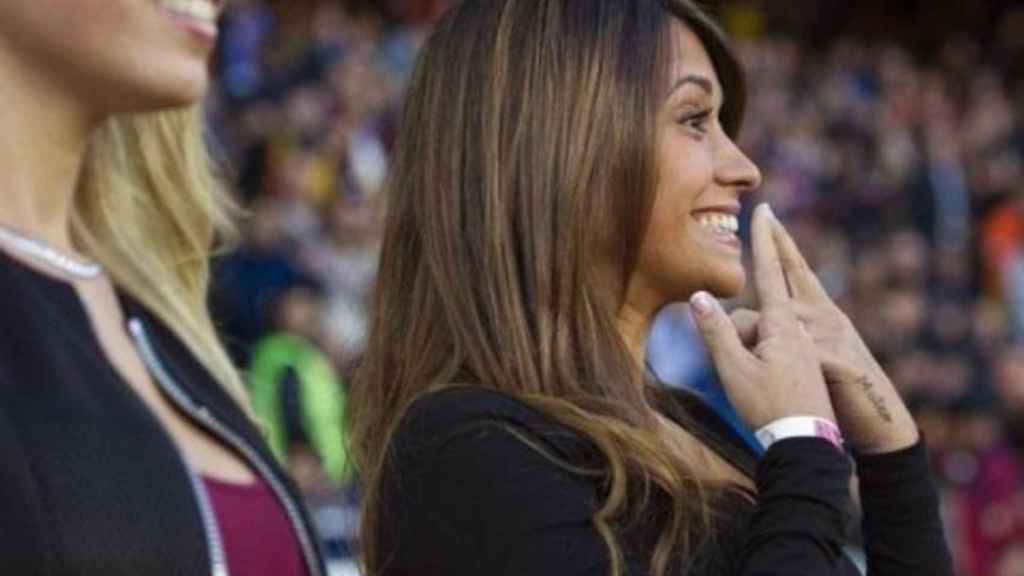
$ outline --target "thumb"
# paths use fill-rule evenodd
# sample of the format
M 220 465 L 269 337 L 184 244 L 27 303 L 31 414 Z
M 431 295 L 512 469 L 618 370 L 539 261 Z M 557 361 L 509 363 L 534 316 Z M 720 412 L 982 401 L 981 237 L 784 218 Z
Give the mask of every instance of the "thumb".
M 749 362 L 751 355 L 744 346 L 736 327 L 719 303 L 708 293 L 701 291 L 691 297 L 690 302 L 695 321 L 715 366 L 724 379 L 728 377 L 729 372 Z

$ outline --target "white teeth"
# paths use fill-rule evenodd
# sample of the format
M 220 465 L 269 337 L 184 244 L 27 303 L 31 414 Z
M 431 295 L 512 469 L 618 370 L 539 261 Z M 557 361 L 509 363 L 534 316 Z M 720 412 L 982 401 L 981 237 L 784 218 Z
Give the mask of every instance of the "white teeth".
M 218 13 L 213 3 L 208 0 L 160 0 L 160 4 L 165 8 L 171 11 L 202 21 L 213 23 L 217 20 Z
M 695 217 L 702 226 L 713 231 L 732 234 L 736 234 L 739 229 L 739 225 L 738 218 L 733 215 L 721 213 L 704 213 Z

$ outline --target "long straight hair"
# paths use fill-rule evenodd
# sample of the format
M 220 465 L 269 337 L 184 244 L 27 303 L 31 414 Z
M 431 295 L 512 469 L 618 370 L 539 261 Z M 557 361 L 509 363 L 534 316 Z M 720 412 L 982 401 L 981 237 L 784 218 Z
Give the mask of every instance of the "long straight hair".
M 231 219 L 236 210 L 209 152 L 200 107 L 110 117 L 94 132 L 88 144 L 71 218 L 72 238 L 84 251 L 104 265 L 114 284 L 134 297 L 168 325 L 241 406 L 249 413 L 243 382 L 220 342 L 208 310 L 209 260 L 216 242 L 233 240 L 237 235 Z
M 709 535 L 713 511 L 705 485 L 689 464 L 665 446 L 650 415 L 654 392 L 618 332 L 616 319 L 650 219 L 658 177 L 655 152 L 657 112 L 667 92 L 673 21 L 688 27 L 705 43 L 727 94 L 721 120 L 730 133 L 737 131 L 744 103 L 743 76 L 720 30 L 689 0 L 463 0 L 442 19 L 420 56 L 408 95 L 388 193 L 389 209 L 368 348 L 349 401 L 356 459 L 364 479 L 366 499 L 361 536 L 368 575 L 376 574 L 383 560 L 377 552 L 378 492 L 391 436 L 408 406 L 422 394 L 460 382 L 471 382 L 519 397 L 592 442 L 602 455 L 603 501 L 593 520 L 609 549 L 613 574 L 620 574 L 623 555 L 615 528 L 639 520 L 649 495 L 655 492 L 671 502 L 650 566 L 661 576 L 674 564 L 687 562 Z

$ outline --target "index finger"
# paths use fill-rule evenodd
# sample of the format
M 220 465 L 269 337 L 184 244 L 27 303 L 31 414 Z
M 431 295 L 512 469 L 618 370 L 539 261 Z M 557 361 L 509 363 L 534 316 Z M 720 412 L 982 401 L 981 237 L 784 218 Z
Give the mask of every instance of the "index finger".
M 772 310 L 781 307 L 789 298 L 787 286 L 778 251 L 772 233 L 772 222 L 775 218 L 767 204 L 761 204 L 756 208 L 753 216 L 752 233 L 752 244 L 754 275 L 756 286 L 756 291 L 764 313 L 768 314 Z
M 784 273 L 795 298 L 806 298 L 811 301 L 825 299 L 830 299 L 827 293 L 799 250 L 795 242 L 782 223 L 777 219 L 773 219 L 773 234 L 780 256 Z

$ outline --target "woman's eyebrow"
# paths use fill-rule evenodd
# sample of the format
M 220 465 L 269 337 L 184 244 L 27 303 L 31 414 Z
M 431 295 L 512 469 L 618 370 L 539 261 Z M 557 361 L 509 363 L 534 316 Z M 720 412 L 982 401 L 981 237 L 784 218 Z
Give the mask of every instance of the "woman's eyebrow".
M 690 84 L 694 84 L 702 88 L 710 95 L 714 95 L 714 85 L 711 79 L 705 76 L 694 74 L 689 74 L 674 81 L 669 91 L 669 96 L 670 96 L 684 85 Z

